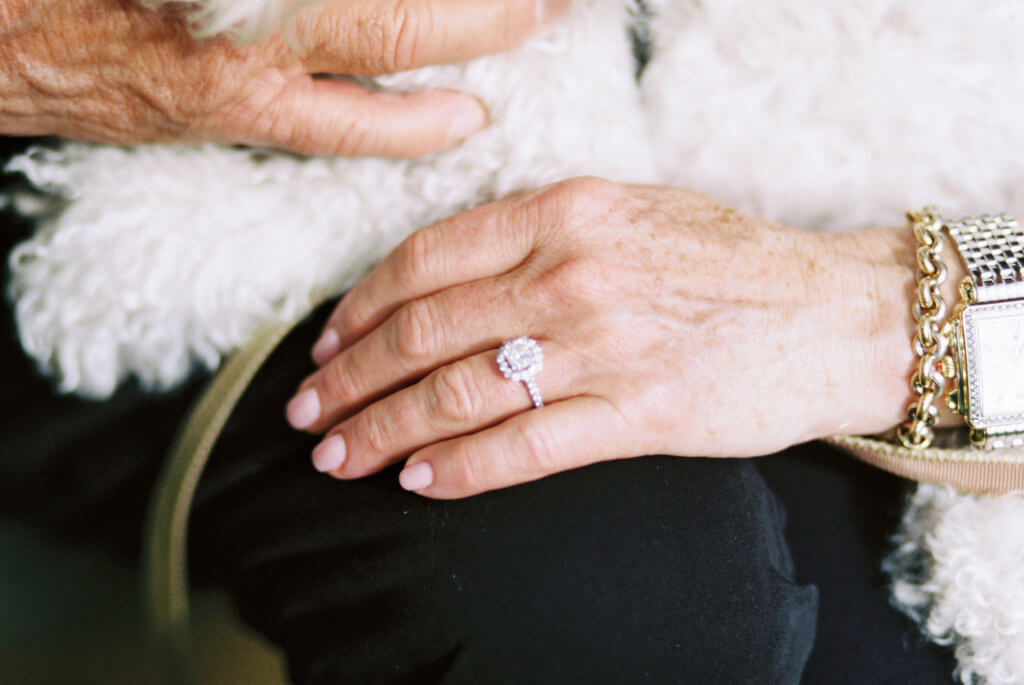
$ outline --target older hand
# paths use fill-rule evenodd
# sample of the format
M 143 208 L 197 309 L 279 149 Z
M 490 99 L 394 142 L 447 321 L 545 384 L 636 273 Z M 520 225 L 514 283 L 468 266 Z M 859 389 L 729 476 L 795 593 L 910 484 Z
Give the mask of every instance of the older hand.
M 483 127 L 487 121 L 483 106 L 471 96 L 450 92 L 429 92 L 406 95 L 370 93 L 352 83 L 312 78 L 315 73 L 369 75 L 399 71 L 435 63 L 460 61 L 507 49 L 534 33 L 568 9 L 571 0 L 504 0 L 492 2 L 437 0 L 383 3 L 366 0 L 338 0 L 305 8 L 295 17 L 293 50 L 277 36 L 258 46 L 236 47 L 224 38 L 197 42 L 190 38 L 179 19 L 143 8 L 126 0 L 0 0 L 0 135 L 50 135 L 116 143 L 217 141 L 282 147 L 300 153 L 355 155 L 416 156 L 447 148 Z
M 883 430 L 898 423 L 909 395 L 907 381 L 911 368 L 909 299 L 913 291 L 913 253 L 909 234 L 878 230 L 845 235 L 813 235 L 736 212 L 698 194 L 670 188 L 625 186 L 582 178 L 474 209 L 413 234 L 341 300 L 313 354 L 322 368 L 305 381 L 286 412 L 295 427 L 329 434 L 313 454 L 315 466 L 340 478 L 360 478 L 410 455 L 400 479 L 404 487 L 435 498 L 455 498 L 514 484 L 600 460 L 659 453 L 695 456 L 756 456 L 829 433 Z M 505 380 L 494 361 L 499 343 L 521 334 L 538 339 L 544 352 L 544 369 L 536 379 L 547 405 L 535 410 L 523 385 Z

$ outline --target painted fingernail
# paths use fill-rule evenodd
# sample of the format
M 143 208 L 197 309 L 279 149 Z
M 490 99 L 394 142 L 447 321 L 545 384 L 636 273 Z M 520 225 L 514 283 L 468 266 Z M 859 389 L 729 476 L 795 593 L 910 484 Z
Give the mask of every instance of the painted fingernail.
M 321 410 L 319 398 L 315 389 L 309 389 L 300 393 L 291 399 L 286 408 L 286 416 L 289 423 L 293 428 L 304 429 L 311 425 L 319 418 Z
M 312 352 L 312 357 L 315 363 L 319 365 L 323 365 L 338 353 L 340 346 L 340 340 L 337 332 L 333 329 L 327 329 L 313 347 Z
M 430 485 L 433 481 L 433 473 L 430 464 L 426 462 L 421 462 L 407 467 L 400 472 L 399 477 L 399 483 L 404 489 L 413 491 L 422 489 Z
M 343 464 L 346 458 L 346 445 L 342 436 L 338 435 L 334 435 L 326 439 L 317 446 L 312 453 L 312 461 L 315 468 L 320 472 L 327 472 L 336 470 Z
M 451 141 L 460 141 L 481 130 L 487 124 L 488 114 L 482 102 L 472 97 L 473 104 L 469 105 L 469 99 L 462 105 L 458 111 L 454 112 L 450 123 L 448 135 Z

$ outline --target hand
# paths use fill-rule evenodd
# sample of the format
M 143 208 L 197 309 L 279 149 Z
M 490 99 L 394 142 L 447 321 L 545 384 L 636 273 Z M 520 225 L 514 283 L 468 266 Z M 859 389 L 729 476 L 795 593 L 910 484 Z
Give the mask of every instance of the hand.
M 460 61 L 511 48 L 566 11 L 571 0 L 504 0 L 493 2 L 438 0 L 382 3 L 365 0 L 337 0 L 305 8 L 294 19 L 294 50 L 276 36 L 257 46 L 234 47 L 226 38 L 192 41 L 179 18 L 145 9 L 127 0 L 0 0 L 0 135 L 58 135 L 70 138 L 117 143 L 214 141 L 279 147 L 306 154 L 416 156 L 450 147 L 486 125 L 486 110 L 473 96 L 451 92 L 428 92 L 405 95 L 370 93 L 352 83 L 312 78 L 315 73 L 370 75 L 399 71 L 436 63 Z
M 906 231 L 875 230 L 845 235 L 810 234 L 739 213 L 701 195 L 673 188 L 625 187 L 594 179 L 579 179 L 474 209 L 413 234 L 341 300 L 313 354 L 321 368 L 304 382 L 286 412 L 295 427 L 329 434 L 314 453 L 314 465 L 342 479 L 362 477 L 410 455 L 400 478 L 403 486 L 430 497 L 455 498 L 515 484 L 600 460 L 659 453 L 716 457 L 761 455 L 834 432 L 875 432 L 898 424 L 909 396 L 908 379 L 912 368 L 910 304 L 914 286 L 912 239 Z M 544 352 L 544 370 L 536 377 L 547 406 L 534 410 L 523 385 L 505 380 L 494 361 L 499 343 L 520 334 L 537 338 Z

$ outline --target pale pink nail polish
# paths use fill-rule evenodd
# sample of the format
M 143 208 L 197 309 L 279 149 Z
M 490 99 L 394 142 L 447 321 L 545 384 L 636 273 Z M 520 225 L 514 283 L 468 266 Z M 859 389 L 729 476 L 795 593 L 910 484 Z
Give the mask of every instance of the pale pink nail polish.
M 404 489 L 413 491 L 422 489 L 432 484 L 433 480 L 433 473 L 430 464 L 425 462 L 421 462 L 407 467 L 400 472 L 399 477 L 400 484 Z
M 337 332 L 333 329 L 327 329 L 314 346 L 312 350 L 312 357 L 315 363 L 319 365 L 323 365 L 337 354 L 340 348 L 340 340 Z
M 291 426 L 297 429 L 304 429 L 313 424 L 320 416 L 321 408 L 319 399 L 316 390 L 311 388 L 300 393 L 291 399 L 286 408 L 286 417 Z
M 342 436 L 335 435 L 327 438 L 316 447 L 312 453 L 312 461 L 315 468 L 320 472 L 327 472 L 336 470 L 343 464 L 346 458 L 346 445 Z

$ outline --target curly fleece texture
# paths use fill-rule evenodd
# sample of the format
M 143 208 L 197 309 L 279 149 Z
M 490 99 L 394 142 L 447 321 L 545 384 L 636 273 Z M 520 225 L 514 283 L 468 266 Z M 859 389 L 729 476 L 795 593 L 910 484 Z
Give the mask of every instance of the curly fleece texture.
M 417 161 L 308 158 L 214 146 L 145 146 L 130 148 L 67 143 L 55 150 L 35 150 L 9 164 L 59 201 L 48 207 L 20 205 L 43 216 L 39 231 L 12 254 L 12 289 L 23 347 L 68 392 L 103 398 L 130 375 L 156 390 L 174 387 L 199 363 L 212 368 L 265 320 L 292 317 L 323 294 L 341 292 L 410 231 L 468 206 L 572 175 L 590 173 L 625 181 L 658 181 L 688 186 L 776 220 L 813 230 L 841 230 L 899 222 L 906 207 L 936 201 L 949 213 L 1024 209 L 1024 132 L 1017 105 L 1024 104 L 1024 10 L 1012 0 L 941 4 L 924 0 L 719 0 L 715 2 L 651 0 L 653 57 L 638 89 L 628 40 L 629 4 L 620 0 L 579 0 L 565 22 L 513 52 L 460 65 L 430 68 L 375 80 L 385 89 L 457 88 L 480 95 L 494 116 L 492 127 L 454 150 Z M 918 620 L 932 639 L 954 645 L 963 682 L 1024 683 L 1024 499 L 969 496 L 933 486 L 920 486 L 906 513 L 895 553 L 887 560 L 896 604 Z M 232 32 L 240 39 L 263 35 L 303 3 L 260 0 L 200 0 L 189 15 L 198 33 Z

